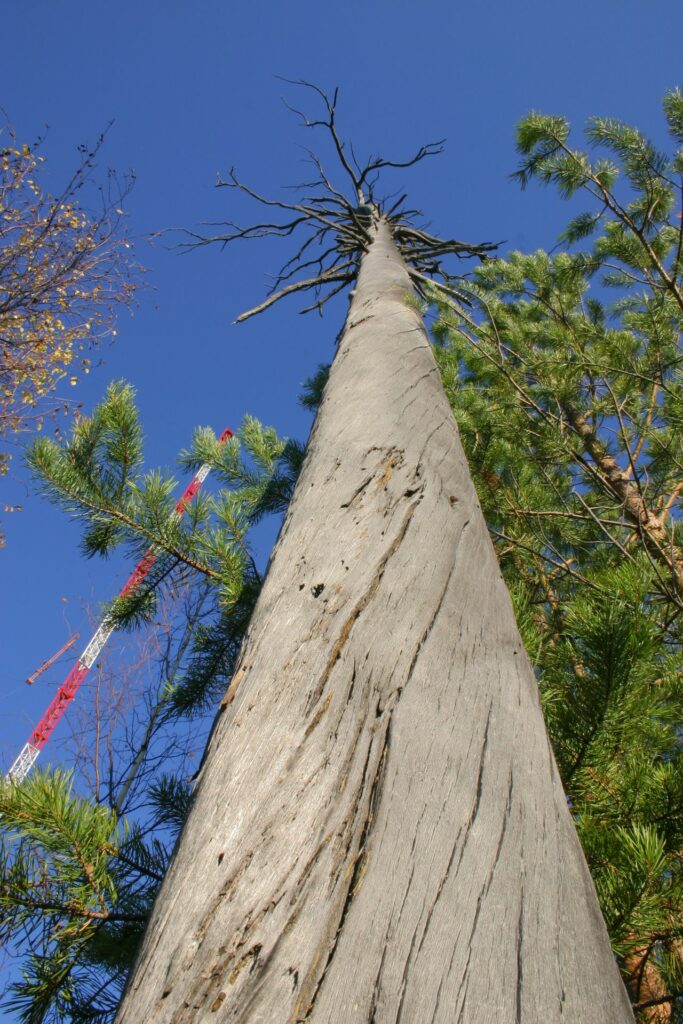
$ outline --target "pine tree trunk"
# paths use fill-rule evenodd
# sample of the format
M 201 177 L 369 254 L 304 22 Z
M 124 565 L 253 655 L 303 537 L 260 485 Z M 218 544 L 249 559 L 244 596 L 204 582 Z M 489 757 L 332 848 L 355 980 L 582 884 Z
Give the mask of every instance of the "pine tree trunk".
M 409 303 L 411 281 L 383 221 L 363 263 L 345 329 L 298 483 L 243 650 L 241 663 L 219 715 L 191 811 L 116 1020 L 120 1023 L 277 1022 L 526 1024 L 627 1022 L 633 1019 L 546 737 L 534 675 L 524 650 L 421 319 Z
M 640 1013 L 640 1020 L 645 1024 L 671 1024 L 673 1009 L 673 999 L 663 979 L 657 964 L 650 956 L 651 950 L 636 950 L 625 958 L 624 968 L 628 976 L 628 985 L 631 990 L 633 1001 L 637 1004 L 645 1004 Z M 660 999 L 664 1002 L 656 1002 Z

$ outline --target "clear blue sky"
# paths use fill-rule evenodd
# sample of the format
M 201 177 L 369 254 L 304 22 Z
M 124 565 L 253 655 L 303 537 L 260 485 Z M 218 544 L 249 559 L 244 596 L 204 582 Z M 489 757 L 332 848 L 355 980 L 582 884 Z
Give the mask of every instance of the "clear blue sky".
M 148 287 L 134 318 L 123 317 L 116 344 L 103 352 L 105 362 L 78 390 L 87 411 L 99 398 L 109 380 L 124 377 L 137 387 L 152 465 L 170 464 L 197 424 L 234 425 L 249 411 L 290 436 L 305 437 L 310 419 L 296 404 L 301 382 L 331 355 L 343 307 L 331 308 L 325 319 L 299 317 L 295 298 L 243 326 L 230 325 L 236 314 L 262 298 L 267 277 L 287 255 L 286 243 L 255 242 L 183 256 L 143 241 L 149 233 L 170 226 L 194 226 L 202 220 L 249 219 L 250 213 L 229 191 L 213 189 L 217 173 L 235 164 L 244 178 L 266 193 L 309 176 L 299 145 L 312 142 L 279 101 L 286 88 L 274 75 L 309 78 L 328 90 L 340 85 L 339 124 L 361 153 L 402 156 L 426 141 L 447 137 L 446 154 L 396 176 L 437 233 L 472 241 L 505 239 L 509 248 L 551 247 L 569 212 L 552 194 L 535 188 L 524 194 L 506 177 L 515 166 L 514 125 L 531 108 L 566 114 L 578 128 L 590 114 L 621 116 L 663 141 L 660 96 L 680 81 L 681 0 L 577 0 L 572 4 L 533 0 L 422 0 L 368 0 L 229 3 L 224 0 L 121 0 L 117 3 L 35 0 L 2 5 L 0 102 L 21 138 L 30 140 L 50 125 L 44 150 L 55 188 L 74 167 L 78 142 L 92 141 L 111 118 L 115 119 L 100 166 L 136 170 L 137 183 L 128 205 L 130 231 L 141 240 L 137 254 L 148 269 Z M 0 719 L 0 768 L 6 768 L 27 737 L 60 679 L 54 676 L 29 689 L 22 680 L 66 638 L 65 607 L 74 628 L 84 627 L 79 601 L 106 601 L 123 581 L 123 563 L 83 562 L 78 550 L 78 529 L 30 492 L 30 482 L 17 457 L 9 476 L 0 481 L 0 504 L 22 502 L 23 513 L 3 518 L 8 545 L 0 554 L 3 585 L 0 612 L 0 686 L 4 695 Z

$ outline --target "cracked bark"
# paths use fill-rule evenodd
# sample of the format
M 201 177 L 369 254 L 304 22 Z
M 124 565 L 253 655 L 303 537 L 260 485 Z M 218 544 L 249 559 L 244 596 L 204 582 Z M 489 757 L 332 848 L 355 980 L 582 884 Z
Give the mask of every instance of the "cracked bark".
M 405 302 L 411 290 L 408 274 L 383 222 L 362 264 L 345 331 L 311 438 L 303 471 L 276 546 L 233 684 L 216 722 L 192 808 L 117 1017 L 118 1024 L 330 1022 L 389 1024 L 524 1022 L 624 1022 L 633 1020 L 545 734 L 533 672 L 527 660 L 420 316 Z

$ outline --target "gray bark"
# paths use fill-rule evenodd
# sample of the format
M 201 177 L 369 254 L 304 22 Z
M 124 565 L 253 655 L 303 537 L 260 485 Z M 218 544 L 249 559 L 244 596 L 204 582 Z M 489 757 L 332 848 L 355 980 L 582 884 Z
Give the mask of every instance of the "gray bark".
M 233 682 L 220 711 L 192 808 L 117 1018 L 118 1024 L 240 1022 L 537 1024 L 633 1021 L 547 739 L 533 671 L 527 659 L 421 319 L 407 301 L 411 283 L 385 223 L 381 223 L 364 263 L 301 476 L 279 539 Z

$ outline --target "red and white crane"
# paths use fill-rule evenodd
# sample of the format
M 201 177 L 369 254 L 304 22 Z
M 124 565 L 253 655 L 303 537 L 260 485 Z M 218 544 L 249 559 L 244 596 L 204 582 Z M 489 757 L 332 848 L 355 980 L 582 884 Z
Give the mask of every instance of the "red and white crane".
M 90 669 L 96 661 L 116 627 L 113 617 L 107 614 L 72 668 L 42 717 L 6 775 L 6 781 L 21 783 L 30 772 L 40 752 L 47 742 Z M 136 590 L 148 575 L 159 555 L 151 548 L 144 555 L 117 596 L 122 597 Z M 204 463 L 185 489 L 175 507 L 173 518 L 180 519 L 212 469 L 209 463 Z M 233 436 L 233 431 L 226 427 L 218 440 L 223 443 Z M 50 661 L 55 659 L 64 649 L 63 647 Z

